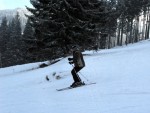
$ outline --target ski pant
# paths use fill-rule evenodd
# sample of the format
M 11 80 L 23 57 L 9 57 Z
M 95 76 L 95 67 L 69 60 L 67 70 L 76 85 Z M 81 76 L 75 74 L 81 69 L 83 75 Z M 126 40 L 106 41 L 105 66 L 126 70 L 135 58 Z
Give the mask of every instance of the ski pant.
M 78 74 L 77 73 L 84 67 L 74 67 L 71 72 L 74 80 L 74 82 L 80 82 L 81 80 Z

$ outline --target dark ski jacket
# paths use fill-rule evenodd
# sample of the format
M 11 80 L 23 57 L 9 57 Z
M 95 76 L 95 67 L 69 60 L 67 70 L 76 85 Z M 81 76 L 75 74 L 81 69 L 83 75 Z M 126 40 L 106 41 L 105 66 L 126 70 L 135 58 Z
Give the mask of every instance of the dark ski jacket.
M 80 68 L 85 67 L 85 64 L 82 53 L 78 50 L 74 50 L 76 51 L 73 51 L 73 62 L 76 68 L 77 67 L 82 67 Z

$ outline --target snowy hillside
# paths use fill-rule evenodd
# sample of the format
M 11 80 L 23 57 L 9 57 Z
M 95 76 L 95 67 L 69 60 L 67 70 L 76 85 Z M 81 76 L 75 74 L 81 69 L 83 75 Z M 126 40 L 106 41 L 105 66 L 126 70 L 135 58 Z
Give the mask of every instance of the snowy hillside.
M 88 51 L 84 52 L 84 56 L 86 64 L 85 68 L 81 70 L 79 74 L 83 80 L 87 83 L 92 82 L 96 82 L 96 84 L 68 90 L 59 92 L 55 89 L 66 87 L 72 84 L 73 80 L 70 71 L 73 67 L 68 63 L 67 58 L 65 58 L 58 62 L 48 67 L 44 68 L 29 70 L 30 69 L 37 67 L 40 63 L 29 64 L 18 66 L 11 67 L 0 69 L 0 113 L 150 113 L 150 61 L 150 40 L 146 40 L 138 43 L 112 49 L 108 50 L 102 50 L 97 53 L 93 53 L 93 51 Z M 51 81 L 46 81 L 45 76 L 48 75 Z M 62 79 L 56 79 L 58 75 Z M 88 81 L 82 76 L 83 74 L 88 80 Z M 24 71 L 27 69 L 29 71 Z

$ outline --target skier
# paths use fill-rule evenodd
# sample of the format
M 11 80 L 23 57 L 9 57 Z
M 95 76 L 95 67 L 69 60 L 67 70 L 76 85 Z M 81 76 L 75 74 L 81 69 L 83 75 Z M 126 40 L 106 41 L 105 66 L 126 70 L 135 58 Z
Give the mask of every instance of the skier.
M 85 85 L 84 82 L 82 82 L 78 74 L 77 74 L 84 66 L 85 68 L 85 63 L 83 57 L 83 55 L 82 54 L 77 46 L 73 46 L 71 50 L 72 50 L 73 54 L 73 58 L 68 58 L 70 64 L 74 64 L 74 68 L 72 69 L 71 73 L 73 77 L 74 81 L 70 87 L 76 87 L 81 85 Z

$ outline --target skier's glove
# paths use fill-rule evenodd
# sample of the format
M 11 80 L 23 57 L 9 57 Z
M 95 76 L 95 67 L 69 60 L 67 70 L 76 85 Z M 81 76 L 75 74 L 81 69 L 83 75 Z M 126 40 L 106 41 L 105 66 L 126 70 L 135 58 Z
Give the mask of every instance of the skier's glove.
M 69 61 L 73 60 L 73 58 L 68 58 Z
M 73 64 L 73 62 L 69 62 L 69 64 Z

